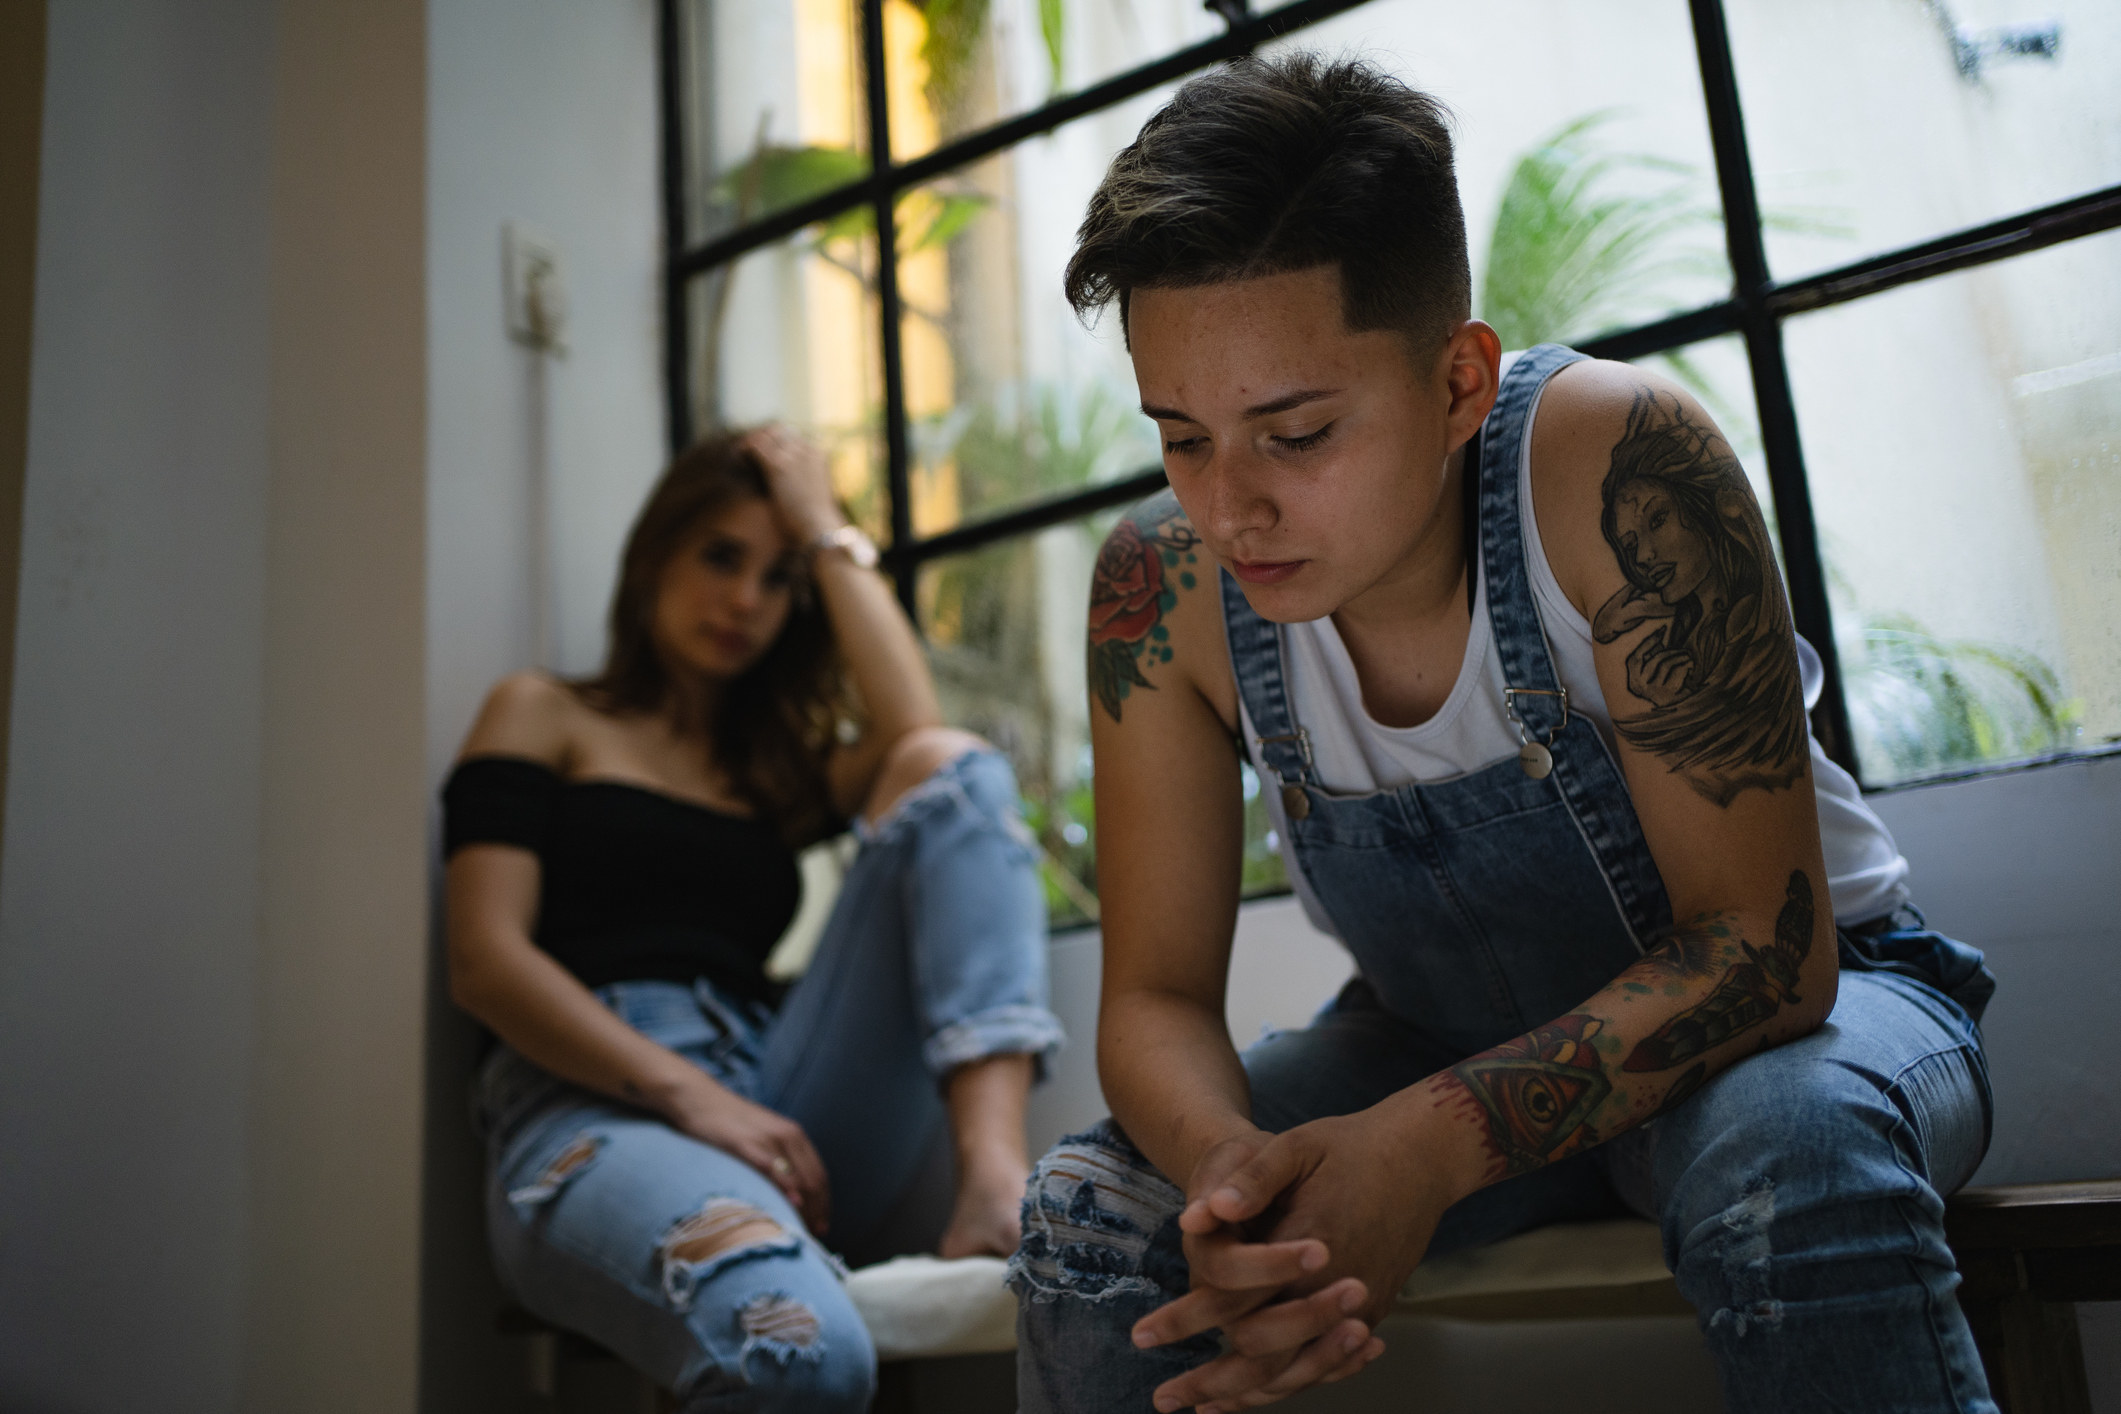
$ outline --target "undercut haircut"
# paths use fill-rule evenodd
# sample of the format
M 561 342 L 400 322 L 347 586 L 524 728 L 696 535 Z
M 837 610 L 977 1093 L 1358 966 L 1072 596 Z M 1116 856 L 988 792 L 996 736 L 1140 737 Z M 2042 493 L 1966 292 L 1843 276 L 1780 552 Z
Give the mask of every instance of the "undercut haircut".
M 1244 57 L 1188 81 L 1115 158 L 1088 206 L 1065 277 L 1066 298 L 1085 321 L 1116 301 L 1126 332 L 1129 294 L 1136 289 L 1197 287 L 1332 265 L 1340 270 L 1345 325 L 1351 332 L 1396 329 L 1425 352 L 1470 315 L 1470 278 L 1464 220 L 1455 177 L 1448 112 L 1439 101 L 1362 61 L 1295 52 L 1269 58 Z

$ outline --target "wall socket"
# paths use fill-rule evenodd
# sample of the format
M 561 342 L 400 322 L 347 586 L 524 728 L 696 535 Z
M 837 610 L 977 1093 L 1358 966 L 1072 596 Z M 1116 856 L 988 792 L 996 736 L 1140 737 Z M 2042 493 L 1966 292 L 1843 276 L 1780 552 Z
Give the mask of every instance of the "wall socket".
M 510 337 L 531 347 L 555 354 L 564 353 L 567 304 L 563 273 L 558 249 L 550 240 L 523 224 L 511 222 L 503 226 L 503 265 L 507 326 Z

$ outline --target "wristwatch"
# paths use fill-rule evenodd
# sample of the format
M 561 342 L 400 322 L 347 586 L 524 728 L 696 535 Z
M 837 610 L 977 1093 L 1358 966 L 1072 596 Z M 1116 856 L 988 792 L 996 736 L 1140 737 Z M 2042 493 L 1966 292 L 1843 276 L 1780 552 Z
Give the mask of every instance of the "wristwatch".
M 836 550 L 844 553 L 855 566 L 866 570 L 875 568 L 881 558 L 874 541 L 856 525 L 848 523 L 820 535 L 811 541 L 808 547 L 813 554 Z

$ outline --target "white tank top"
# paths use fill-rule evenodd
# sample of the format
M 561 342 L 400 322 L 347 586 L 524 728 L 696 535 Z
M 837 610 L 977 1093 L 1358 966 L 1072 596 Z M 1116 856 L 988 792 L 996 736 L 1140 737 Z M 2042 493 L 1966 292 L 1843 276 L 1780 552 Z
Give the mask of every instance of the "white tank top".
M 1284 625 L 1286 680 L 1294 720 L 1307 730 L 1317 779 L 1329 792 L 1354 794 L 1454 779 L 1516 755 L 1521 741 L 1503 706 L 1503 676 L 1488 612 L 1484 569 L 1476 564 L 1476 593 L 1466 651 L 1453 689 L 1435 716 L 1417 726 L 1394 729 L 1368 715 L 1354 663 L 1331 618 Z M 1852 924 L 1879 918 L 1907 901 L 1907 865 L 1884 824 L 1866 805 L 1854 780 L 1812 740 L 1811 755 L 1826 871 L 1837 923 Z M 1616 738 L 1596 670 L 1591 625 L 1562 591 L 1542 547 L 1531 490 L 1529 436 L 1518 473 L 1530 579 L 1559 679 L 1568 692 L 1569 709 L 1590 719 L 1617 759 Z M 1261 792 L 1293 886 L 1315 926 L 1332 931 L 1294 856 L 1278 790 Z M 1815 706 L 1823 687 L 1823 668 L 1814 649 L 1800 637 L 1797 642 L 1805 704 Z M 1251 759 L 1259 761 L 1258 738 L 1240 699 L 1241 724 Z

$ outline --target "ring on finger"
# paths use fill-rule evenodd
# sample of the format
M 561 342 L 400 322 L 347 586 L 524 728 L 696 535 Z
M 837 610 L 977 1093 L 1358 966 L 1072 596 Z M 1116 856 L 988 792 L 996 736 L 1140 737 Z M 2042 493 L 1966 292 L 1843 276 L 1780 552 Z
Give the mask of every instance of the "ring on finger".
M 772 1173 L 777 1177 L 787 1177 L 792 1171 L 792 1165 L 785 1156 L 776 1156 L 772 1161 L 770 1167 Z

